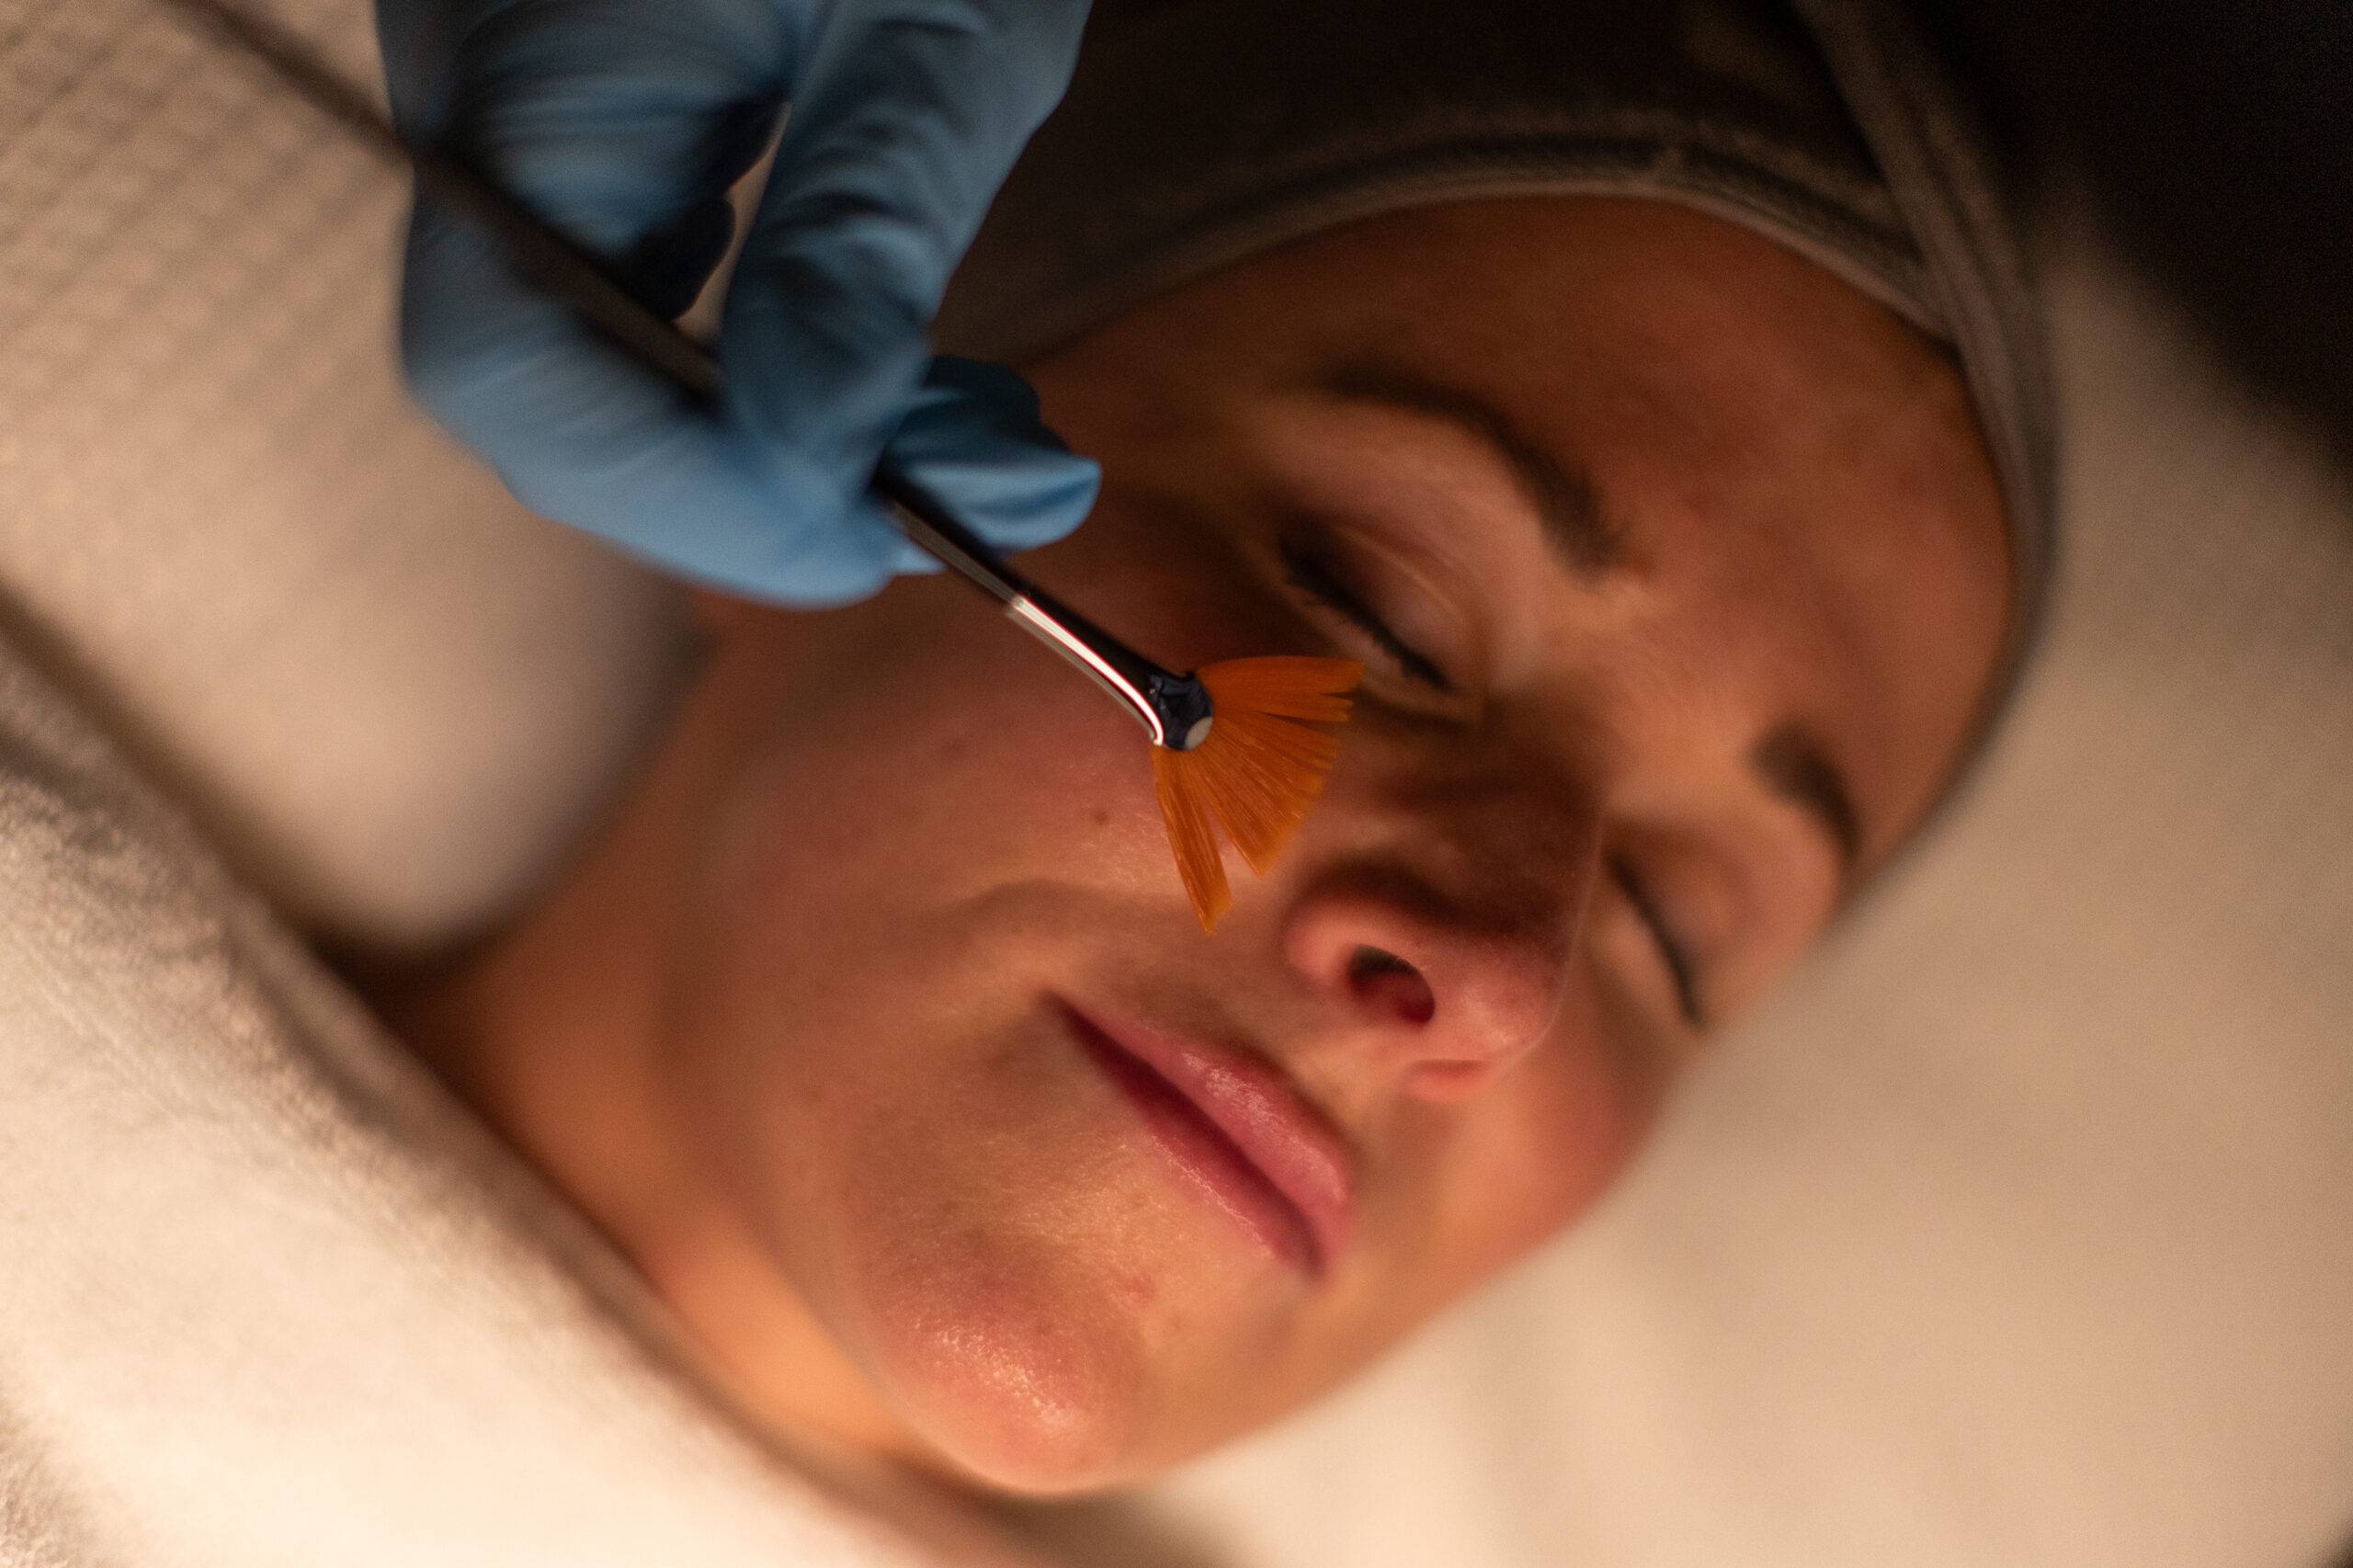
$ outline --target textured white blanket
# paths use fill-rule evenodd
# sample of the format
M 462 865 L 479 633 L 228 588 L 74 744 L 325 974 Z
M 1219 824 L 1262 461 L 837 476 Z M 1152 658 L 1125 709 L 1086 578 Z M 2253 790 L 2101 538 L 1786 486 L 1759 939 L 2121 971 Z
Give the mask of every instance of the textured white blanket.
M 124 765 L 108 743 L 12 653 L 0 646 L 0 1564 L 224 1565 L 522 1564 L 885 1565 L 1021 1561 L 977 1523 L 873 1481 L 788 1460 L 733 1423 L 621 1261 L 395 1042 Z

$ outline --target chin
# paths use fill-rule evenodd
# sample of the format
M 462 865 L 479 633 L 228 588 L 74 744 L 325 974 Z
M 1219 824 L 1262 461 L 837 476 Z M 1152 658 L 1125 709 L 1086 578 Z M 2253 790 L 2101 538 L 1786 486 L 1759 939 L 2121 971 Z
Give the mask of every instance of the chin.
M 1024 1274 L 983 1258 L 966 1257 L 896 1278 L 876 1307 L 879 1326 L 868 1338 L 870 1369 L 902 1421 L 946 1466 L 971 1483 L 999 1493 L 1040 1497 L 1080 1494 L 1131 1482 L 1151 1471 L 1153 1384 L 1137 1325 L 1109 1312 L 1102 1291 L 1075 1290 L 1051 1277 Z

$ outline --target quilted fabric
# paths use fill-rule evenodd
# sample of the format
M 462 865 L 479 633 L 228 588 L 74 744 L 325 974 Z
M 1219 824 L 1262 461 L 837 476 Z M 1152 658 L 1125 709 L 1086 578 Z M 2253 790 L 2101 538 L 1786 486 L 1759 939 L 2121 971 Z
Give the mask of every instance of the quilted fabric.
M 95 704 L 193 807 L 239 868 L 313 927 L 344 940 L 393 948 L 441 941 L 490 917 L 546 870 L 626 772 L 672 687 L 679 621 L 675 593 L 567 531 L 529 517 L 404 401 L 391 356 L 392 248 L 404 206 L 403 183 L 262 81 L 200 43 L 152 0 L 0 0 L 0 622 Z M 365 0 L 286 0 L 277 10 L 356 75 L 373 67 Z

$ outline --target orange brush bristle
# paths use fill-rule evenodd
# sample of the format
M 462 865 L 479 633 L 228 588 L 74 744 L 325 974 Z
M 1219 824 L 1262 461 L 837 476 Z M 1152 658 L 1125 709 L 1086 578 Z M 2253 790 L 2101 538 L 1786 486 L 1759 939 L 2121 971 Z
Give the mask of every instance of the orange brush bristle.
M 1300 656 L 1273 656 L 1224 661 L 1194 672 L 1211 699 L 1213 722 L 1203 744 L 1186 752 L 1155 745 L 1151 753 L 1155 789 L 1182 881 L 1205 931 L 1212 929 L 1232 901 L 1211 819 L 1225 831 L 1256 873 L 1264 874 L 1299 826 L 1320 790 L 1339 747 L 1337 735 L 1308 726 L 1345 722 L 1350 710 L 1347 693 L 1361 680 L 1362 665 L 1355 661 Z

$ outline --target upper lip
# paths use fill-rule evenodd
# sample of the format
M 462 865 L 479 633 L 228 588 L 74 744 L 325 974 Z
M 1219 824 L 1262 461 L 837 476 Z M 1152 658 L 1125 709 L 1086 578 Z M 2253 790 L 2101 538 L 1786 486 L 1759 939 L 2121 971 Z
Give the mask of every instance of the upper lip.
M 1275 1062 L 1254 1051 L 1223 1048 L 1129 1020 L 1111 1020 L 1091 1013 L 1079 1014 L 1086 1023 L 1151 1069 L 1211 1120 L 1298 1210 L 1312 1232 L 1323 1265 L 1327 1267 L 1347 1244 L 1352 1214 L 1356 1161 L 1349 1141 Z

